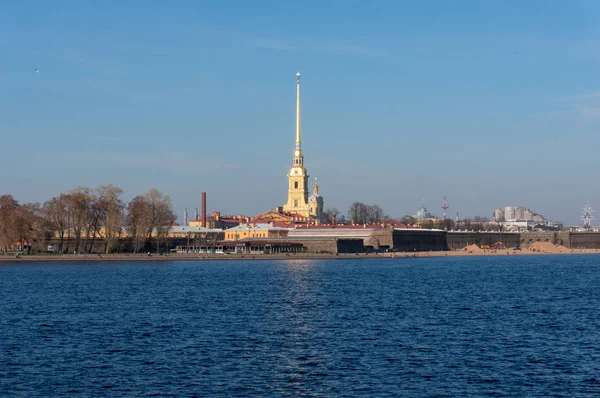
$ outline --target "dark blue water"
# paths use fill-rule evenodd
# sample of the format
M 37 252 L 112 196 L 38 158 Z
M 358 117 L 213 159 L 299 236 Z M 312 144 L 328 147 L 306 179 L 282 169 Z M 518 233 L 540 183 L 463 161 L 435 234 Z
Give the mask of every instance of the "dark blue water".
M 600 257 L 591 256 L 544 256 L 480 258 L 431 258 L 348 261 L 233 261 L 149 263 L 109 263 L 0 265 L 0 395 L 34 396 L 85 395 L 324 396 L 477 396 L 488 395 L 589 396 L 600 392 Z

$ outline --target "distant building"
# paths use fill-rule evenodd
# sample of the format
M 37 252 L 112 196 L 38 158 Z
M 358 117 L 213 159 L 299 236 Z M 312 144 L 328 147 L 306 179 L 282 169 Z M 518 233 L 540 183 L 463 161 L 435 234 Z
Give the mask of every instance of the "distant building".
M 268 211 L 249 218 L 247 222 L 258 224 L 267 224 L 287 228 L 293 228 L 297 225 L 307 225 L 315 222 L 313 219 L 297 213 L 284 211 L 282 207 L 278 207 L 273 211 Z
M 523 219 L 527 220 L 529 214 L 530 216 L 531 212 L 530 210 L 523 207 L 515 207 L 515 219 Z
M 493 220 L 497 222 L 529 221 L 539 223 L 546 223 L 548 220 L 543 216 L 534 212 L 528 208 L 520 206 L 505 206 L 507 207 L 495 209 L 494 213 Z
M 239 225 L 244 222 L 246 218 L 240 215 L 234 216 L 221 216 L 220 212 L 216 211 L 211 213 L 211 216 L 206 217 L 206 228 L 219 228 L 224 229 L 233 227 Z M 202 227 L 202 217 L 188 222 L 189 226 Z
M 508 206 L 504 208 L 504 221 L 511 221 L 515 220 L 516 216 L 515 215 L 515 207 L 511 206 Z
M 217 239 L 222 239 L 224 235 L 222 229 L 206 228 L 199 226 L 181 226 L 177 225 L 170 228 L 168 232 L 168 236 L 172 238 L 183 238 L 195 236 L 208 237 L 217 237 Z
M 235 227 L 231 228 L 225 230 L 225 240 L 232 241 L 250 238 L 279 238 L 288 236 L 288 229 L 273 226 L 269 224 L 242 224 Z
M 495 209 L 493 217 L 493 220 L 497 222 L 501 222 L 505 221 L 505 214 L 504 209 Z
M 420 209 L 412 216 L 418 220 L 437 219 L 437 217 L 436 217 L 427 210 L 424 204 L 424 200 L 423 199 Z
M 542 223 L 547 221 L 544 217 L 538 214 L 535 214 L 531 215 L 531 220 L 540 223 Z M 562 224 L 561 222 L 560 224 Z
M 561 222 L 552 221 L 528 208 L 521 206 L 507 206 L 507 207 L 495 209 L 493 220 L 496 222 L 502 222 L 503 226 L 506 231 L 525 231 L 529 230 L 544 231 L 561 230 L 563 227 Z
M 503 224 L 504 231 L 509 232 L 518 232 L 532 230 L 533 227 L 535 223 L 525 220 L 514 220 L 514 219 L 510 221 L 505 221 L 501 224 Z

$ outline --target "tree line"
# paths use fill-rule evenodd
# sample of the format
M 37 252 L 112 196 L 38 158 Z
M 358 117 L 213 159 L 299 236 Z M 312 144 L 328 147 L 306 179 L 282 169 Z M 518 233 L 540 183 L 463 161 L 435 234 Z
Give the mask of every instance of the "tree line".
M 111 185 L 103 185 L 96 188 L 76 187 L 66 193 L 62 193 L 43 203 L 27 203 L 21 204 L 11 195 L 0 195 L 0 252 L 8 252 L 11 247 L 17 246 L 22 250 L 29 252 L 33 249 L 37 251 L 46 251 L 45 247 L 50 241 L 57 242 L 57 251 L 64 252 L 91 253 L 94 248 L 94 244 L 101 240 L 104 245 L 103 252 L 108 253 L 120 250 L 120 238 L 127 237 L 131 239 L 135 252 L 150 247 L 152 238 L 160 239 L 166 237 L 169 229 L 176 218 L 170 197 L 155 189 L 150 189 L 147 193 L 134 197 L 128 204 L 122 200 L 122 188 Z
M 444 219 L 426 219 L 420 220 L 413 216 L 405 216 L 401 218 L 400 222 L 407 225 L 414 225 L 426 229 L 464 230 L 475 231 L 498 231 L 502 232 L 505 228 L 501 222 L 491 222 L 488 218 L 481 216 L 475 216 L 471 218 L 460 219 L 456 222 L 450 219 L 442 220 Z
M 171 225 L 176 219 L 170 197 L 155 189 L 151 189 L 145 194 L 136 196 L 127 204 L 122 200 L 123 190 L 119 187 L 108 184 L 94 188 L 78 187 L 54 197 L 43 203 L 20 203 L 10 195 L 0 195 L 0 253 L 7 253 L 11 247 L 17 246 L 23 250 L 47 251 L 45 247 L 50 241 L 57 244 L 56 250 L 60 252 L 80 252 L 91 253 L 101 242 L 104 253 L 121 251 L 122 238 L 127 237 L 131 242 L 131 249 L 135 252 L 148 250 L 154 244 L 158 250 L 161 240 L 166 239 Z M 381 224 L 390 219 L 380 206 L 354 202 L 349 207 L 346 214 L 342 214 L 337 208 L 329 208 L 324 212 L 325 222 L 341 224 Z M 457 223 L 450 219 L 434 219 L 418 220 L 410 215 L 400 219 L 401 224 L 417 226 L 428 229 L 458 229 L 479 231 L 503 229 L 501 223 L 490 223 L 487 218 L 478 216 L 461 220 Z
M 455 228 L 455 222 L 450 219 L 426 219 L 420 220 L 413 216 L 405 216 L 400 219 L 400 223 L 410 226 L 417 226 L 424 229 L 438 229 L 451 230 Z
M 328 223 L 345 224 L 376 224 L 383 223 L 390 218 L 386 215 L 381 207 L 377 205 L 369 205 L 358 201 L 351 204 L 348 209 L 346 215 L 342 214 L 336 207 L 325 209 L 324 214 L 325 222 Z
M 348 209 L 346 215 L 342 214 L 336 207 L 329 208 L 324 211 L 325 222 L 330 223 L 334 221 L 338 224 L 380 224 L 389 221 L 395 221 L 386 214 L 380 206 L 366 204 L 358 201 L 352 203 Z M 425 229 L 443 229 L 448 230 L 461 229 L 477 231 L 502 231 L 503 227 L 501 223 L 491 223 L 488 218 L 480 216 L 459 220 L 457 224 L 453 219 L 419 219 L 410 215 L 402 217 L 399 221 L 400 223 L 408 226 L 413 226 Z

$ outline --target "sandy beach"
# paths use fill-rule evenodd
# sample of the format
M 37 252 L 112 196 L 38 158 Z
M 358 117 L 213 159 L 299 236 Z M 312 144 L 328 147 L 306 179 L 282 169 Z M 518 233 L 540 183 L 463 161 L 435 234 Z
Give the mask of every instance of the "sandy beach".
M 561 246 L 557 246 L 548 242 L 536 242 L 527 248 L 519 249 L 483 249 L 475 245 L 471 245 L 459 250 L 430 252 L 400 253 L 393 253 L 392 255 L 408 257 L 431 257 L 454 256 L 504 256 L 527 255 L 556 255 L 579 254 L 600 254 L 600 249 L 572 249 Z
M 521 256 L 525 255 L 529 256 L 534 255 L 552 255 L 587 254 L 600 254 L 600 250 L 594 249 L 571 249 L 552 251 L 541 251 L 525 249 L 521 250 L 506 249 L 502 250 L 488 250 L 480 249 L 478 250 L 472 250 L 464 251 L 460 250 L 452 251 L 423 252 L 407 253 L 397 253 L 391 254 L 392 258 L 395 254 L 396 257 L 441 257 L 448 256 L 461 257 L 484 256 Z M 385 256 L 391 256 L 387 253 L 386 252 Z

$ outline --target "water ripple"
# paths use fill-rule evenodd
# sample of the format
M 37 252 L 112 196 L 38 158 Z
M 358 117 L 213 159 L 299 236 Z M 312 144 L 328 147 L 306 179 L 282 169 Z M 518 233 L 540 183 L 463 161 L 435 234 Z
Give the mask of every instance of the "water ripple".
M 592 255 L 499 258 L 435 258 L 359 261 L 261 261 L 88 264 L 48 264 L 0 265 L 0 396 L 94 396 L 119 395 L 171 396 L 188 395 L 219 396 L 457 396 L 472 395 L 584 397 L 600 393 L 600 322 L 596 312 L 600 305 L 600 269 Z

